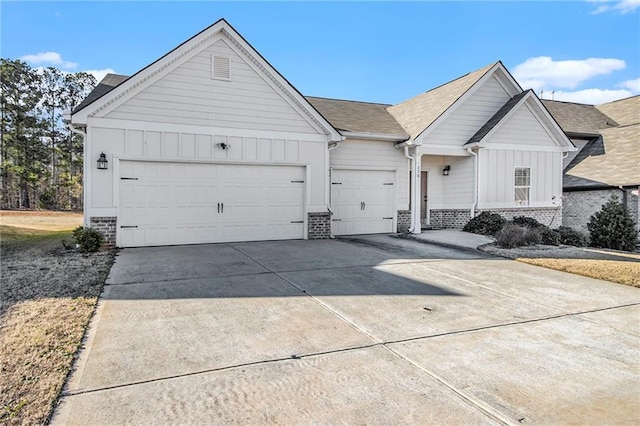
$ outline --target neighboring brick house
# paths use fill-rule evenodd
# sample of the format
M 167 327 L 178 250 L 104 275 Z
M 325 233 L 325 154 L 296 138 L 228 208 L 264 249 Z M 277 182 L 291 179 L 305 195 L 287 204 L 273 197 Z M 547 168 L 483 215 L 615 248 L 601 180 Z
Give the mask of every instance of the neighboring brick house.
M 596 212 L 614 195 L 626 206 L 638 228 L 640 229 L 640 95 L 596 106 L 547 100 L 542 101 L 577 148 L 577 152 L 569 153 L 564 161 L 563 192 L 563 225 L 587 232 L 587 221 Z

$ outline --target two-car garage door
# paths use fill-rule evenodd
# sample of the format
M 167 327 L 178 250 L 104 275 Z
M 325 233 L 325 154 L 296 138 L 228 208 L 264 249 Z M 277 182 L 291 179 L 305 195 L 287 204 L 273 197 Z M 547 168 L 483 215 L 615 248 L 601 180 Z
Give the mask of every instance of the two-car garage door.
M 122 247 L 288 239 L 304 239 L 304 216 L 305 168 L 296 166 L 230 165 L 209 164 L 120 161 L 118 245 Z

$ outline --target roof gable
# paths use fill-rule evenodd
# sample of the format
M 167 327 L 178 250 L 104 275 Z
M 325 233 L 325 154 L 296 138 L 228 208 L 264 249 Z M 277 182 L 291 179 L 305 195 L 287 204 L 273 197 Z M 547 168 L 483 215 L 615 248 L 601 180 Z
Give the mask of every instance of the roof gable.
M 485 81 L 493 75 L 500 76 L 499 80 L 512 96 L 522 91 L 519 86 L 508 72 L 501 62 L 496 62 L 454 80 L 401 103 L 388 108 L 388 110 L 410 135 L 413 140 L 433 129 L 450 114 Z
M 562 130 L 540 101 L 532 90 L 528 90 L 513 97 L 501 108 L 496 113 L 485 125 L 477 131 L 464 146 L 467 147 L 481 147 L 487 144 L 493 135 L 500 131 L 501 127 L 506 126 L 509 121 L 512 117 L 518 117 L 519 120 L 526 120 L 529 126 L 523 126 L 518 123 L 518 127 L 525 137 L 527 127 L 533 126 L 529 132 L 534 132 L 540 135 L 546 134 L 561 151 L 572 151 L 576 149 Z M 540 138 L 536 137 L 528 143 L 535 145 L 539 145 L 545 142 Z
M 243 56 L 248 64 L 263 76 L 264 81 L 268 84 L 312 126 L 319 132 L 330 136 L 330 140 L 341 140 L 341 136 L 321 114 L 276 70 L 229 24 L 225 20 L 221 19 L 183 43 L 165 55 L 108 91 L 108 84 L 103 84 L 102 88 L 95 94 L 94 99 L 84 102 L 82 108 L 77 108 L 72 116 L 72 122 L 78 124 L 85 124 L 88 116 L 98 114 L 105 115 L 131 98 L 142 90 L 169 73 L 217 41 L 222 39 L 238 53 Z

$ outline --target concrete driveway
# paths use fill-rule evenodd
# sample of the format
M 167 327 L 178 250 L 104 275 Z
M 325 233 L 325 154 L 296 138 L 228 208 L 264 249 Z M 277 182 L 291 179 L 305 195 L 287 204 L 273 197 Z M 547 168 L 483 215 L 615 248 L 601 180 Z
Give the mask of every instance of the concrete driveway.
M 638 424 L 640 420 L 640 290 L 465 251 L 384 236 L 369 236 L 353 239 L 243 243 L 132 249 L 122 250 L 116 259 L 78 362 L 53 419 L 53 424 L 212 424 L 220 423 L 339 424 Z

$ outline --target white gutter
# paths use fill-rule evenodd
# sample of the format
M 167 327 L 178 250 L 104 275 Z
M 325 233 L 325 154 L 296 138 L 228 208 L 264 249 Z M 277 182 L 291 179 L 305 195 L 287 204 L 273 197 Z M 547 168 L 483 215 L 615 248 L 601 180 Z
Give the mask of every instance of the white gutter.
M 380 133 L 356 132 L 346 131 L 340 131 L 341 135 L 347 138 L 356 139 L 363 139 L 372 140 L 387 141 L 402 142 L 407 140 L 407 136 L 403 136 L 395 135 Z
M 330 215 L 330 234 L 329 238 L 332 239 L 336 237 L 331 233 L 331 217 L 333 216 L 333 212 L 331 208 L 331 177 L 330 156 L 330 152 L 333 150 L 338 148 L 340 144 L 340 141 L 335 141 L 330 143 L 328 147 L 327 162 L 326 166 L 329 173 L 330 180 L 328 183 L 327 191 L 328 199 L 327 209 Z M 344 136 L 342 136 L 342 140 L 346 140 Z
M 405 144 L 404 147 L 404 153 L 405 157 L 409 159 L 410 164 L 411 176 L 411 183 L 412 193 L 409 194 L 411 199 L 411 218 L 409 230 L 410 233 L 421 233 L 421 226 L 416 232 L 416 228 L 415 224 L 417 215 L 417 198 L 416 193 L 417 183 L 416 160 L 415 155 L 412 157 L 409 153 L 409 145 Z
M 478 201 L 478 153 L 474 152 L 472 148 L 467 148 L 467 152 L 474 157 L 474 201 L 472 205 L 470 210 L 471 218 L 474 219 Z

